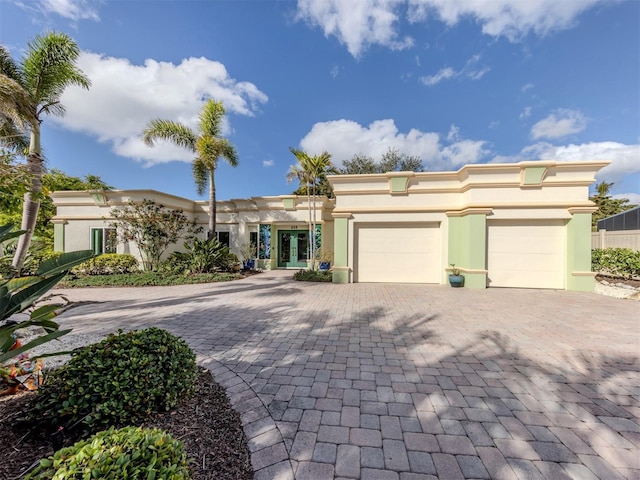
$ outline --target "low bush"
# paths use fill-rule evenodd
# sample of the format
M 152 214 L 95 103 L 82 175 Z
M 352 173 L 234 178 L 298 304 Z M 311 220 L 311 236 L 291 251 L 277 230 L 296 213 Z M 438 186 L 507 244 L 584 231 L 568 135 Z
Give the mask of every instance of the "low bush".
M 295 273 L 293 278 L 298 281 L 319 282 L 332 282 L 332 273 L 328 271 L 304 270 L 300 270 Z
M 155 286 L 163 286 L 210 283 L 229 281 L 237 279 L 241 277 L 240 275 L 229 273 L 193 274 L 195 275 L 174 274 L 159 272 L 138 272 L 140 273 L 88 276 L 64 279 L 58 286 L 62 288 L 110 287 L 132 287 Z
M 29 409 L 28 420 L 49 431 L 62 427 L 72 434 L 77 435 L 76 426 L 80 428 L 80 433 L 93 432 L 109 427 L 138 423 L 153 413 L 168 410 L 193 392 L 197 371 L 194 354 L 185 341 L 160 328 L 152 327 L 144 330 L 113 334 L 102 341 L 76 351 L 66 365 L 52 373 L 45 385 L 41 388 Z
M 608 275 L 629 278 L 640 276 L 640 251 L 635 251 L 629 248 L 608 248 L 606 249 L 596 249 L 592 250 L 592 271 L 602 273 Z
M 229 252 L 229 248 L 215 239 L 209 240 L 194 239 L 184 244 L 186 252 L 173 252 L 168 259 L 160 265 L 160 271 L 173 274 L 181 274 L 186 275 L 195 274 L 212 273 L 220 271 L 230 271 L 234 263 L 237 262 L 237 257 Z
M 120 254 L 112 253 L 110 254 L 103 254 L 74 268 L 71 273 L 78 275 L 101 275 L 120 274 L 133 273 L 139 270 L 139 262 L 133 255 L 127 254 Z
M 157 429 L 147 429 L 132 427 L 126 427 L 119 430 L 112 428 L 98 433 L 86 440 L 80 441 L 72 446 L 61 449 L 52 456 L 40 461 L 40 463 L 26 478 L 32 480 L 66 480 L 99 479 L 107 480 L 134 479 L 166 479 L 179 480 L 191 478 L 182 443 L 174 439 L 167 433 Z

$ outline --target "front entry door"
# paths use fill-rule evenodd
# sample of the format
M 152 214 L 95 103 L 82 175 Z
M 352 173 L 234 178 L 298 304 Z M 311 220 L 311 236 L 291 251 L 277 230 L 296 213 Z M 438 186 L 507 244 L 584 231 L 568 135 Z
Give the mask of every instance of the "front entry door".
M 303 268 L 307 266 L 308 252 L 308 232 L 294 231 L 279 231 L 278 254 L 278 267 L 284 268 L 291 267 Z

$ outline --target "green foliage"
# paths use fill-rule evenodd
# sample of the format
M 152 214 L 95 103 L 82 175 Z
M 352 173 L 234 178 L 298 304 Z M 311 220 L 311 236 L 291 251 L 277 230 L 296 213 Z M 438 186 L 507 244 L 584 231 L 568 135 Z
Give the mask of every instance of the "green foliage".
M 343 167 L 340 173 L 345 174 L 367 174 L 384 173 L 394 171 L 408 171 L 421 172 L 425 170 L 420 157 L 415 156 L 411 156 L 401 153 L 394 149 L 389 148 L 387 152 L 381 157 L 380 161 L 376 161 L 372 158 L 364 155 L 358 154 L 354 155 L 351 160 L 347 160 L 343 162 Z
M 195 225 L 188 220 L 182 209 L 171 209 L 145 198 L 141 203 L 129 202 L 126 206 L 113 208 L 110 213 L 117 220 L 110 225 L 117 228 L 119 241 L 126 242 L 132 241 L 137 245 L 143 257 L 143 265 L 145 270 L 150 271 L 156 270 L 160 264 L 161 257 L 170 245 L 174 244 L 182 237 L 196 233 Z
M 133 273 L 138 271 L 139 264 L 137 259 L 133 255 L 127 254 L 121 254 L 111 253 L 109 254 L 103 254 L 96 257 L 89 261 L 77 266 L 72 269 L 72 273 L 78 275 L 101 275 L 122 274 Z
M 145 429 L 138 427 L 127 427 L 117 430 L 113 428 L 98 433 L 86 440 L 79 441 L 72 446 L 59 450 L 52 456 L 40 461 L 40 464 L 25 478 L 31 480 L 73 480 L 96 479 L 110 480 L 131 479 L 154 479 L 181 480 L 191 478 L 186 456 L 182 443 L 172 438 L 169 434 L 158 429 Z
M 80 425 L 84 430 L 93 432 L 113 426 L 132 424 L 142 421 L 153 413 L 167 411 L 193 392 L 197 371 L 194 354 L 185 341 L 160 328 L 152 327 L 144 330 L 113 334 L 100 342 L 76 351 L 69 362 L 51 375 L 48 381 L 39 391 L 30 409 L 29 420 L 48 429 L 56 429 L 60 426 L 73 431 L 74 425 Z
M 5 323 L 0 326 L 0 365 L 9 360 L 37 346 L 66 334 L 71 330 L 59 330 L 59 325 L 51 320 L 57 315 L 60 304 L 49 304 L 35 308 L 36 302 L 62 279 L 72 267 L 87 260 L 93 256 L 93 251 L 79 251 L 62 254 L 56 258 L 52 258 L 41 263 L 34 276 L 26 277 L 12 277 L 0 278 L 0 321 L 6 320 L 18 313 L 29 311 L 29 319 L 13 323 Z M 14 343 L 13 333 L 18 329 L 30 326 L 39 326 L 45 330 L 46 334 L 33 340 L 20 348 L 10 350 Z M 14 231 L 11 225 L 0 226 L 0 245 L 20 235 L 23 231 Z M 0 367 L 0 375 L 7 375 L 7 371 Z
M 332 282 L 332 276 L 331 272 L 327 271 L 305 270 L 299 270 L 294 274 L 293 278 L 297 281 L 318 282 Z
M 162 271 L 155 272 L 143 272 L 127 274 L 98 275 L 94 276 L 84 276 L 76 278 L 68 277 L 58 285 L 63 288 L 111 287 L 132 287 L 155 286 L 166 286 L 211 283 L 230 281 L 242 278 L 242 276 L 237 274 L 225 272 L 218 273 L 183 275 L 185 274 L 173 274 Z
M 629 278 L 640 276 L 640 251 L 635 251 L 629 248 L 608 248 L 604 249 L 592 249 L 592 271 L 614 276 Z
M 210 99 L 205 102 L 200 113 L 197 131 L 181 123 L 169 120 L 157 119 L 151 120 L 143 132 L 143 141 L 149 146 L 154 146 L 155 141 L 161 139 L 168 141 L 188 150 L 195 155 L 192 165 L 192 170 L 198 193 L 202 195 L 209 185 L 208 240 L 215 238 L 216 228 L 216 203 L 215 172 L 220 158 L 224 159 L 230 166 L 234 167 L 238 166 L 238 156 L 235 148 L 228 139 L 221 137 L 225 109 L 222 102 Z
M 592 230 L 597 231 L 597 221 L 612 216 L 635 207 L 636 205 L 628 203 L 631 202 L 625 198 L 615 199 L 609 194 L 611 187 L 615 184 L 604 181 L 596 185 L 596 194 L 588 198 L 595 203 L 598 208 L 598 210 L 592 214 Z
M 213 273 L 219 271 L 230 271 L 234 263 L 228 248 L 216 239 L 208 240 L 203 240 L 195 238 L 183 244 L 187 252 L 173 252 L 169 258 L 161 264 L 160 271 L 176 274 L 192 274 Z
M 109 190 L 113 187 L 106 184 L 100 177 L 93 175 L 88 175 L 83 178 L 70 176 L 58 169 L 52 169 L 49 173 L 45 173 L 42 178 L 43 186 L 34 234 L 34 238 L 39 240 L 51 254 L 53 247 L 54 236 L 53 225 L 50 220 L 56 215 L 56 208 L 49 194 L 56 191 Z M 6 185 L 0 185 L 0 224 L 11 223 L 16 225 L 21 223 L 23 196 L 28 189 L 31 178 L 25 164 L 19 163 L 12 159 L 4 158 L 0 154 L 0 176 L 7 181 Z

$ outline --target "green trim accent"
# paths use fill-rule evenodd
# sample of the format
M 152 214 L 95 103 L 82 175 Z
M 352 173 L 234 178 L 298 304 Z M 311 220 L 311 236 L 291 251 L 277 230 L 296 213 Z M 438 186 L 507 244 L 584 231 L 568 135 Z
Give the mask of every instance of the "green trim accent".
M 536 166 L 534 167 L 528 167 L 524 168 L 523 175 L 522 185 L 531 186 L 540 186 L 547 170 L 547 166 Z
M 293 198 L 283 198 L 283 207 L 287 210 L 295 210 L 295 199 Z
M 573 275 L 573 272 L 587 272 L 591 271 L 591 213 L 575 213 L 569 221 L 567 225 L 567 257 L 566 290 L 592 292 L 595 284 L 595 279 L 593 276 Z
M 335 283 L 349 283 L 348 254 L 348 218 L 334 218 L 334 258 L 332 280 Z
M 106 200 L 106 196 L 104 192 L 91 192 L 91 196 L 94 201 L 95 204 L 100 206 L 102 205 L 106 205 L 107 201 Z
M 64 237 L 65 233 L 64 224 L 60 223 L 56 223 L 53 225 L 54 229 L 54 252 L 64 252 Z
M 349 283 L 349 273 L 348 269 L 344 270 L 334 270 L 336 269 L 332 270 L 332 282 L 334 283 L 341 284 L 345 284 Z
M 407 193 L 407 188 L 409 177 L 407 176 L 400 176 L 398 177 L 392 177 L 389 179 L 390 191 L 392 193 Z
M 448 222 L 449 226 L 448 237 L 448 265 L 453 264 L 462 269 L 481 270 L 486 269 L 486 214 L 470 214 L 460 217 L 449 217 Z M 468 273 L 462 272 L 465 277 L 464 288 L 486 288 L 486 273 Z
M 486 289 L 486 274 L 482 273 L 463 273 L 465 280 L 464 287 L 474 289 Z

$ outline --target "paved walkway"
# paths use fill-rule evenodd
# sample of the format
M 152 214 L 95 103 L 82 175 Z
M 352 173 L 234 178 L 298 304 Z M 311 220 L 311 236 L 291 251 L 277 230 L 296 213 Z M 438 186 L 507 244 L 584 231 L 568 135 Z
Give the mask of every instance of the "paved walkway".
M 292 282 L 291 273 L 277 270 L 227 284 L 121 289 L 66 290 L 72 300 L 100 301 L 71 308 L 60 319 L 77 333 L 91 333 L 158 325 L 187 339 L 226 390 L 245 427 L 257 480 L 280 479 L 479 479 L 640 479 L 640 303 L 584 293 L 512 289 L 466 290 L 444 286 L 365 284 L 339 285 Z

